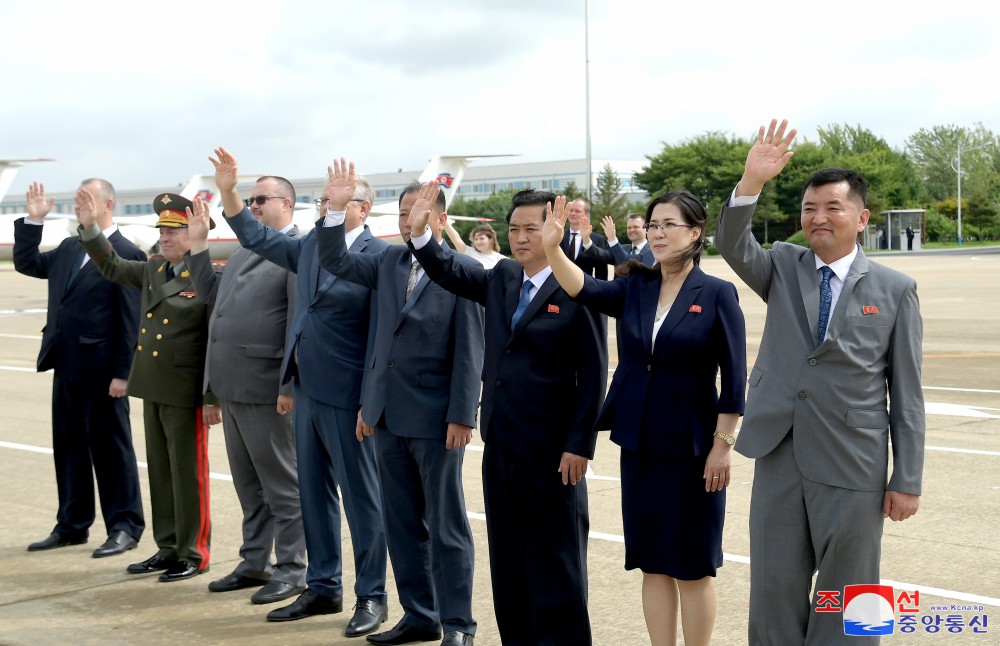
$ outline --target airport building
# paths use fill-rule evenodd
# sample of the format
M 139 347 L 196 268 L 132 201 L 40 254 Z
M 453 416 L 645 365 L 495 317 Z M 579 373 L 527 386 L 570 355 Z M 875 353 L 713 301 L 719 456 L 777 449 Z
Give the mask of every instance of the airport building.
M 483 199 L 500 190 L 532 187 L 559 193 L 572 183 L 580 190 L 585 190 L 587 182 L 585 159 L 557 161 L 496 164 L 488 165 L 473 161 L 466 167 L 464 176 L 456 194 L 467 199 Z M 158 193 L 180 191 L 184 184 L 154 188 L 130 189 L 118 187 L 118 216 L 153 214 L 152 200 Z M 592 160 L 592 178 L 594 182 L 607 163 L 621 182 L 621 192 L 628 195 L 630 201 L 644 201 L 647 196 L 634 182 L 633 175 L 645 165 L 646 160 Z M 365 175 L 374 188 L 377 204 L 396 201 L 402 188 L 420 177 L 422 170 L 377 173 Z M 298 203 L 310 203 L 321 195 L 325 177 L 290 179 L 296 189 Z M 0 207 L 1 214 L 25 213 L 26 205 L 23 196 L 9 194 Z M 74 213 L 74 191 L 49 194 L 56 199 L 54 210 L 61 213 Z M 241 191 L 249 194 L 249 183 L 241 183 Z

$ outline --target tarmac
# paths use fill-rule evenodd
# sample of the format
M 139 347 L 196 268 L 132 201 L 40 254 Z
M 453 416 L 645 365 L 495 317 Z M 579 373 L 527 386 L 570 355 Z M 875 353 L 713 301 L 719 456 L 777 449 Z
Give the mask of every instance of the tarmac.
M 15 273 L 10 263 L 0 264 L 0 387 L 6 413 L 0 421 L 0 591 L 0 645 L 89 644 L 365 644 L 342 636 L 351 612 L 354 577 L 348 523 L 343 524 L 345 612 L 284 623 L 267 623 L 263 617 L 274 607 L 249 604 L 250 590 L 210 594 L 207 583 L 231 571 L 239 561 L 241 513 L 231 480 L 220 426 L 209 433 L 213 532 L 211 571 L 191 579 L 164 585 L 153 576 L 125 575 L 125 566 L 156 552 L 149 527 L 136 550 L 114 557 L 93 560 L 90 554 L 107 536 L 99 516 L 87 544 L 43 552 L 26 552 L 28 543 L 45 537 L 53 528 L 56 504 L 50 429 L 51 374 L 34 372 L 41 331 L 45 321 L 46 285 Z M 919 589 L 920 617 L 951 614 L 962 618 L 963 630 L 932 633 L 920 622 L 914 633 L 885 637 L 886 644 L 1000 644 L 1000 560 L 995 556 L 1000 514 L 1000 248 L 947 253 L 879 253 L 873 258 L 916 278 L 924 320 L 923 383 L 928 412 L 923 497 L 918 515 L 902 523 L 885 522 L 882 559 L 882 580 L 896 591 Z M 588 565 L 591 622 L 596 645 L 648 643 L 642 612 L 639 571 L 624 571 L 618 451 L 602 433 L 588 481 L 591 522 Z M 713 644 L 745 644 L 749 603 L 749 551 L 748 516 L 754 462 L 734 453 L 723 546 L 726 558 L 716 580 L 718 608 Z M 492 605 L 481 473 L 482 444 L 478 436 L 467 450 L 464 475 L 468 512 L 477 547 L 474 610 L 479 626 L 475 642 L 480 646 L 500 645 Z M 749 364 L 756 358 L 766 307 L 718 257 L 706 257 L 701 264 L 707 273 L 735 282 L 747 320 Z M 148 520 L 149 510 L 140 400 L 132 399 L 132 426 Z M 388 629 L 403 615 L 390 569 Z M 986 615 L 986 633 L 973 633 L 968 620 Z M 935 613 L 935 603 L 950 609 Z

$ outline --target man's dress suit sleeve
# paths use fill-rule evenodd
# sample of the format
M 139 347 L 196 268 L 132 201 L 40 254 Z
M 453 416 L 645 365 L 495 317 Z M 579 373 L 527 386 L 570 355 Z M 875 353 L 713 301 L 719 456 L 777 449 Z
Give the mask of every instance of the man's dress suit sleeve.
M 227 216 L 227 221 L 237 237 L 241 245 L 269 261 L 292 272 L 298 273 L 298 266 L 302 243 L 305 238 L 290 237 L 267 227 L 255 219 L 246 207 L 241 212 L 233 216 Z
M 628 261 L 629 257 L 623 248 L 623 245 L 619 243 L 614 245 L 609 245 L 609 253 L 611 254 L 614 266 L 622 265 Z
M 769 250 L 764 249 L 753 236 L 750 225 L 752 216 L 757 203 L 751 205 L 736 207 L 724 206 L 718 219 L 714 244 L 728 264 L 743 281 L 766 302 L 773 272 L 773 266 Z
M 291 329 L 293 325 L 294 314 L 297 301 L 297 289 L 298 277 L 296 273 L 289 270 L 286 275 L 285 287 L 287 304 L 285 320 L 285 328 L 283 337 L 285 341 L 284 346 L 284 353 L 286 354 L 291 351 Z M 286 383 L 282 383 L 282 376 L 279 371 L 278 378 L 278 389 L 279 395 L 293 395 L 294 389 L 293 379 Z M 374 318 L 370 328 L 375 328 Z M 367 358 L 371 358 L 369 354 Z
M 368 288 L 373 290 L 377 289 L 380 264 L 385 251 L 372 254 L 353 252 L 349 251 L 346 244 L 345 228 L 343 224 L 326 228 L 321 224 L 315 228 L 317 239 L 320 265 L 329 272 L 339 278 Z
M 455 304 L 453 315 L 454 334 L 452 335 L 453 355 L 449 405 L 446 418 L 446 422 L 475 427 L 480 395 L 484 356 L 484 317 L 483 308 L 476 303 L 464 298 L 457 298 Z M 441 246 L 432 242 L 432 246 Z
M 62 246 L 46 252 L 39 252 L 44 226 L 26 223 L 24 218 L 18 218 L 14 224 L 14 236 L 13 259 L 15 270 L 24 275 L 41 279 L 47 279 L 51 265 L 57 253 Z
M 217 271 L 211 262 L 209 250 L 190 255 L 186 258 L 192 282 L 199 301 L 211 304 L 216 302 L 218 294 L 218 288 L 222 271 Z
M 916 284 L 911 280 L 904 288 L 899 305 L 887 362 L 887 380 L 890 402 L 890 434 L 893 457 L 893 470 L 886 489 L 903 493 L 921 494 L 926 420 L 921 380 L 922 344 L 922 322 L 916 290 Z
M 113 378 L 128 380 L 138 335 L 141 290 L 117 284 L 115 288 L 116 296 L 116 304 L 120 333 L 114 365 Z M 146 254 L 129 243 L 127 252 L 123 244 L 123 253 L 129 254 L 129 260 L 146 262 Z
M 101 233 L 94 238 L 82 241 L 83 246 L 104 277 L 113 282 L 140 290 L 143 286 L 143 280 L 148 261 L 130 260 L 121 257 L 115 250 L 108 239 Z
M 468 265 L 458 262 L 452 254 L 446 252 L 441 246 L 432 242 L 417 250 L 410 244 L 411 249 L 430 279 L 448 291 L 470 301 L 485 305 L 487 297 L 489 281 L 499 266 L 505 262 L 513 262 L 503 258 L 494 268 L 487 270 L 480 265 Z
M 600 333 L 601 326 L 595 321 L 593 313 L 587 307 L 578 307 L 573 324 L 574 347 L 579 350 L 572 359 L 575 364 L 578 397 L 575 417 L 566 439 L 565 452 L 593 459 L 596 448 L 597 434 L 595 427 L 598 412 L 604 400 L 607 377 L 606 351 L 602 344 Z
M 612 265 L 616 263 L 609 249 L 609 245 L 604 237 L 598 234 L 591 234 L 591 247 L 587 250 L 581 245 L 579 254 L 576 260 L 577 264 L 583 268 L 585 272 L 589 274 L 592 270 L 595 277 L 602 280 L 608 280 L 608 265 Z

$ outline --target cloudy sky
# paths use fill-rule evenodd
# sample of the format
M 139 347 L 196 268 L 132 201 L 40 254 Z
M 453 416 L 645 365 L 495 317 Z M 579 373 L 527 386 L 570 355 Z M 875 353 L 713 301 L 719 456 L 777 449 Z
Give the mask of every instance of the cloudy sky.
M 436 154 L 521 153 L 523 162 L 581 158 L 585 155 L 584 0 L 464 0 L 434 3 L 397 0 L 256 1 L 84 2 L 0 0 L 0 157 L 55 157 L 59 162 L 24 168 L 10 191 L 17 194 L 36 176 L 52 190 L 71 190 L 84 176 L 104 176 L 121 188 L 170 188 L 211 169 L 206 156 L 219 144 L 235 152 L 243 172 L 272 173 L 294 178 L 320 176 L 333 156 L 351 156 L 364 173 L 419 169 Z M 849 0 L 836 3 L 746 1 L 590 0 L 590 83 L 593 158 L 640 159 L 671 143 L 714 129 L 747 136 L 771 116 L 786 116 L 810 139 L 818 128 L 834 123 L 861 124 L 899 148 L 921 126 L 980 123 L 1000 132 L 1000 4 L 977 1 Z

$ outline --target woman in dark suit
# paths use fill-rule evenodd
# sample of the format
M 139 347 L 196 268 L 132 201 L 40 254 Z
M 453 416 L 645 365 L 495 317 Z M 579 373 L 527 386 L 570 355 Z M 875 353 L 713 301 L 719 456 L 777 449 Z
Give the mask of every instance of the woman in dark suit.
M 651 269 L 634 260 L 621 267 L 622 279 L 610 282 L 593 280 L 568 259 L 559 246 L 566 217 L 564 198 L 559 198 L 542 231 L 546 253 L 557 280 L 569 295 L 621 321 L 619 363 L 596 428 L 612 430 L 611 439 L 621 447 L 622 500 L 627 568 L 643 570 L 643 609 L 652 645 L 676 643 L 678 607 L 683 609 L 681 620 L 686 645 L 709 644 L 716 612 L 713 578 L 722 563 L 722 537 L 733 434 L 743 409 L 746 374 L 745 324 L 734 284 L 706 275 L 698 265 L 705 242 L 706 211 L 696 198 L 686 191 L 673 191 L 653 200 L 647 209 L 645 227 L 656 263 Z M 716 391 L 716 377 L 721 371 L 721 392 Z

